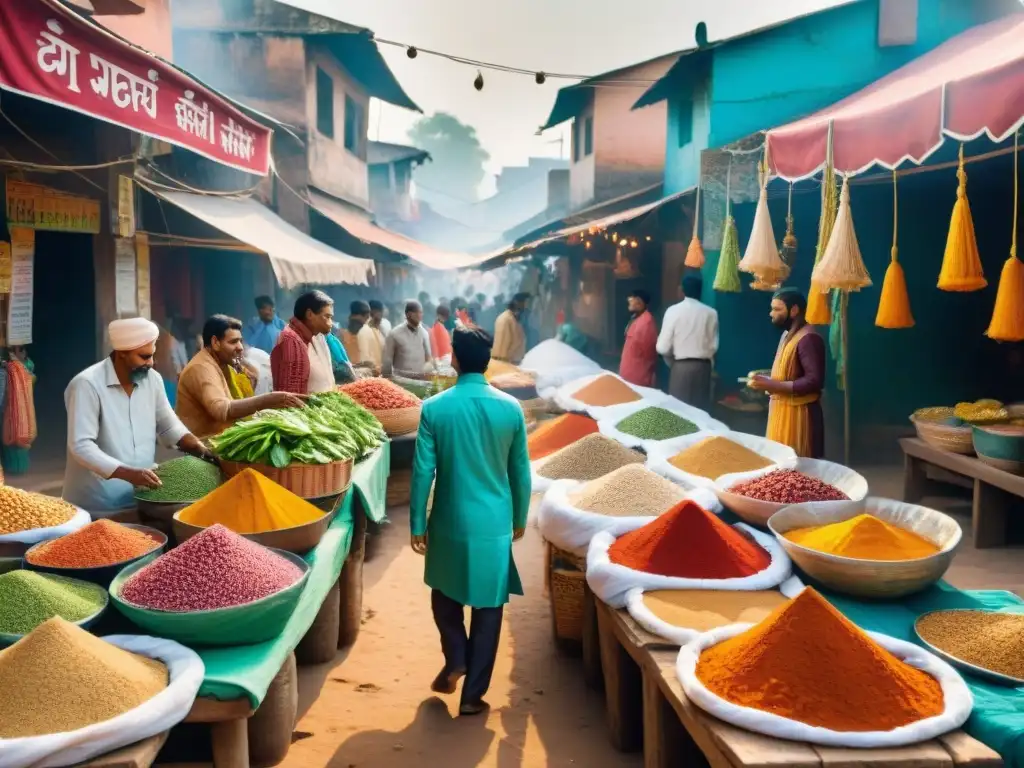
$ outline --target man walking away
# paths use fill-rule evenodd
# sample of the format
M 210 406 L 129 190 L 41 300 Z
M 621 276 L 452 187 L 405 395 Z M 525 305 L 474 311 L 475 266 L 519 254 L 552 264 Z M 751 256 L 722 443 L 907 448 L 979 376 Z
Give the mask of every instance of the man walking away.
M 276 313 L 273 299 L 266 295 L 255 298 L 257 315 L 248 322 L 243 330 L 242 337 L 245 344 L 270 354 L 274 347 L 281 331 L 285 328 L 285 324 Z
M 405 307 L 406 322 L 395 327 L 387 338 L 382 365 L 383 376 L 399 375 L 421 377 L 431 359 L 429 334 L 422 324 L 423 309 L 418 301 L 409 301 Z
M 445 664 L 430 688 L 437 693 L 454 693 L 459 679 L 464 675 L 459 714 L 476 715 L 489 708 L 483 698 L 489 687 L 497 653 L 504 606 L 511 594 L 524 594 L 512 553 L 512 543 L 523 538 L 532 488 L 524 418 L 517 401 L 489 385 L 483 374 L 490 361 L 491 338 L 484 331 L 473 328 L 454 331 L 452 363 L 459 375 L 456 386 L 424 402 L 414 460 L 410 502 L 412 549 L 425 557 L 425 583 L 430 586 L 433 615 L 440 634 Z M 472 607 L 472 617 L 468 637 L 464 619 L 464 606 Z M 428 512 L 427 503 L 432 483 L 435 487 L 433 508 Z
M 619 372 L 623 379 L 636 385 L 650 388 L 656 386 L 657 349 L 657 328 L 650 310 L 650 295 L 646 290 L 638 289 L 631 292 L 628 298 L 628 307 L 631 317 L 625 332 L 625 340 Z
M 495 323 L 494 347 L 491 354 L 495 359 L 516 364 L 520 363 L 526 352 L 526 333 L 521 322 L 521 318 L 526 309 L 530 296 L 526 293 L 517 293 L 509 303 L 506 310 L 499 315 Z
M 664 357 L 670 368 L 669 394 L 685 403 L 706 411 L 711 405 L 711 385 L 712 361 L 718 349 L 719 339 L 718 316 L 715 310 L 700 302 L 702 284 L 699 278 L 687 276 L 682 279 L 683 300 L 667 309 L 656 347 L 657 352 Z
M 271 361 L 274 389 L 297 394 L 308 394 L 333 390 L 335 385 L 331 356 L 325 335 L 333 332 L 333 300 L 321 291 L 315 290 L 299 296 L 294 307 L 294 315 L 280 335 L 278 342 L 271 353 Z

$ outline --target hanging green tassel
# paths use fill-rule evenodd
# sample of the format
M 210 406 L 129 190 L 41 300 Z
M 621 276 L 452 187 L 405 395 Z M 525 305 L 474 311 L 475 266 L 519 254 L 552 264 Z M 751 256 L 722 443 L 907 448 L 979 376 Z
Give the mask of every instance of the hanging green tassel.
M 724 226 L 724 232 L 716 274 L 713 285 L 714 291 L 736 293 L 741 291 L 741 286 L 738 266 L 740 259 L 740 249 L 735 221 L 731 215 L 727 215 Z
M 834 361 L 837 379 L 837 388 L 840 392 L 845 390 L 846 374 L 846 362 L 842 342 L 844 316 L 843 305 L 845 298 L 841 290 L 832 290 L 830 298 L 830 305 L 831 319 L 829 331 L 829 344 L 831 355 Z

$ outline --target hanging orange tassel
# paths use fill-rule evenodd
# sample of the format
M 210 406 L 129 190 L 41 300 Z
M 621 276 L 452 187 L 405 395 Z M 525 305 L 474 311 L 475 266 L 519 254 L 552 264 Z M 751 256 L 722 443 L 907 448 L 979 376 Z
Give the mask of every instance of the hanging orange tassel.
M 898 214 L 897 175 L 894 169 L 893 174 L 894 211 L 893 226 L 893 242 L 891 250 L 891 261 L 885 274 L 875 322 L 876 326 L 889 329 L 903 329 L 913 327 L 915 323 L 911 310 L 904 271 L 898 260 Z
M 987 286 L 979 254 L 970 206 L 966 193 L 967 176 L 964 165 L 963 144 L 960 144 L 959 154 L 957 198 L 952 213 L 945 251 L 937 286 L 940 290 L 958 292 L 967 292 L 979 290 Z
M 1012 238 L 1009 258 L 1004 264 L 999 281 L 992 319 L 986 335 L 994 340 L 1012 342 L 1024 341 L 1024 264 L 1017 258 L 1017 217 L 1019 193 L 1018 172 L 1018 136 L 1015 132 L 1014 155 L 1014 214 Z
M 698 269 L 702 268 L 706 262 L 704 251 L 699 237 L 701 189 L 699 185 L 696 191 L 696 198 L 692 237 L 687 249 L 684 265 L 689 268 Z

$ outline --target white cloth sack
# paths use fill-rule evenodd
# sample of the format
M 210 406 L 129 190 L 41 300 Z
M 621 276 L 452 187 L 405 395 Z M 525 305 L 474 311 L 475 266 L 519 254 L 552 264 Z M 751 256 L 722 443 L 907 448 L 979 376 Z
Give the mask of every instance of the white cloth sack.
M 713 491 L 716 480 L 685 472 L 668 462 L 672 457 L 712 435 L 703 432 L 663 441 L 649 441 L 643 445 L 648 457 L 647 465 L 649 469 L 685 488 L 706 488 Z M 791 447 L 754 435 L 726 430 L 718 434 L 761 455 L 773 463 L 766 471 L 795 466 L 797 458 L 795 451 Z
M 0 739 L 0 766 L 7 768 L 54 768 L 76 764 L 107 753 L 165 731 L 182 721 L 189 713 L 205 675 L 205 666 L 196 652 L 174 641 L 147 636 L 127 635 L 110 635 L 102 639 L 127 651 L 162 661 L 168 667 L 169 679 L 168 687 L 139 706 L 110 720 L 73 731 L 42 736 Z
M 257 380 L 254 390 L 254 395 L 260 395 L 273 391 L 272 372 L 269 354 L 259 348 L 249 347 L 245 350 L 245 361 L 257 369 Z
M 535 377 L 538 391 L 558 388 L 568 382 L 600 372 L 601 368 L 598 364 L 571 346 L 555 339 L 551 339 L 540 343 L 526 354 L 520 364 L 522 370 L 532 373 Z
M 598 423 L 599 432 L 630 448 L 643 448 L 647 453 L 648 445 L 655 446 L 667 441 L 650 440 L 621 432 L 616 428 L 619 423 L 630 416 L 648 407 L 659 407 L 690 421 L 698 427 L 701 433 L 706 437 L 716 433 L 723 433 L 728 431 L 727 425 L 713 418 L 707 413 L 666 395 L 664 400 L 654 403 L 645 400 L 604 408 Z M 676 441 L 681 438 L 671 438 Z
M 745 473 L 734 473 L 721 476 L 714 484 L 714 490 L 723 506 L 744 518 L 766 519 L 788 504 L 763 501 L 732 493 L 729 489 L 741 483 L 761 477 L 780 467 L 768 467 Z M 861 501 L 868 496 L 868 484 L 864 477 L 846 466 L 826 461 L 799 457 L 794 463 L 785 467 L 819 479 L 841 490 L 853 501 Z M 842 504 L 846 501 L 816 502 L 822 504 Z
M 538 514 L 539 529 L 546 540 L 561 549 L 585 557 L 591 540 L 598 532 L 607 532 L 616 537 L 635 529 L 655 519 L 655 516 L 610 516 L 581 509 L 573 506 L 567 497 L 587 484 L 570 480 L 559 480 L 551 482 L 540 503 Z M 693 500 L 704 508 L 717 513 L 722 508 L 713 493 L 706 489 L 685 493 L 685 498 Z
M 903 661 L 937 679 L 943 691 L 945 708 L 942 714 L 887 731 L 865 732 L 840 732 L 792 720 L 767 712 L 730 703 L 708 690 L 694 672 L 701 652 L 745 631 L 753 625 L 744 623 L 714 629 L 700 635 L 681 648 L 677 660 L 677 675 L 687 697 L 703 710 L 720 719 L 744 729 L 778 738 L 836 747 L 863 748 L 897 747 L 926 741 L 957 729 L 965 723 L 973 709 L 973 697 L 965 682 L 950 665 L 917 645 L 875 632 L 866 632 L 870 637 Z
M 803 586 L 798 577 L 793 576 L 792 564 L 788 556 L 774 538 L 742 523 L 737 523 L 735 527 L 748 534 L 769 554 L 771 561 L 768 567 L 759 573 L 747 577 L 724 579 L 702 579 L 671 577 L 638 571 L 611 562 L 608 554 L 617 537 L 606 531 L 595 534 L 590 543 L 587 554 L 587 582 L 594 594 L 612 608 L 626 607 L 626 597 L 632 589 L 639 588 L 645 591 L 690 589 L 755 591 L 779 588 L 787 596 L 798 593 Z M 648 521 L 633 526 L 639 528 Z M 621 531 L 620 536 L 628 531 Z
M 32 545 L 61 537 L 78 530 L 91 522 L 92 518 L 88 512 L 76 506 L 76 512 L 70 520 L 60 525 L 26 530 L 0 535 L 0 543 L 17 543 Z
M 644 408 L 648 405 L 660 405 L 665 401 L 674 399 L 659 390 L 634 385 L 627 382 L 611 371 L 601 371 L 597 373 L 585 376 L 568 382 L 559 387 L 553 398 L 554 402 L 565 411 L 581 413 L 586 413 L 599 422 L 610 409 L 620 407 L 628 404 L 622 403 L 612 406 L 596 406 L 588 405 L 575 399 L 572 395 L 602 376 L 613 376 L 637 393 L 641 399 L 630 404 L 644 403 Z

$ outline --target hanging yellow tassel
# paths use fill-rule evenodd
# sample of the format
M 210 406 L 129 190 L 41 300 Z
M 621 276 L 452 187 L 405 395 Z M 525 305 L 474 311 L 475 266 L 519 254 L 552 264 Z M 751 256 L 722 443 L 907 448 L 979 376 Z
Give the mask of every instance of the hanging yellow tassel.
M 913 327 L 915 323 L 911 310 L 904 271 L 898 260 L 898 214 L 897 175 L 894 169 L 893 174 L 894 211 L 893 226 L 893 243 L 891 249 L 891 261 L 885 275 L 875 321 L 876 326 L 889 329 L 901 329 Z
M 837 204 L 835 177 L 832 155 L 832 126 L 830 123 L 828 137 L 826 166 L 823 173 L 822 184 L 822 200 L 815 260 L 815 268 L 822 258 L 827 247 L 836 218 Z M 807 322 L 813 325 L 830 325 L 832 320 L 830 303 L 827 291 L 816 285 L 812 278 L 808 299 L 806 318 Z
M 966 193 L 967 176 L 964 165 L 963 145 L 961 143 L 959 153 L 957 199 L 953 208 L 944 256 L 938 281 L 938 288 L 945 291 L 966 292 L 979 290 L 987 286 L 980 258 L 970 206 Z
M 1024 264 L 1017 258 L 1017 215 L 1019 203 L 1018 160 L 1018 134 L 1014 135 L 1014 214 L 1010 256 L 1003 266 L 998 286 L 994 309 L 990 325 L 985 334 L 996 341 L 1016 342 L 1024 341 Z
M 695 212 L 694 216 L 692 237 L 687 249 L 684 265 L 689 268 L 698 269 L 702 268 L 706 262 L 704 251 L 699 237 L 700 215 L 701 187 L 699 183 L 696 192 Z
M 861 254 L 853 220 L 850 199 L 849 177 L 844 177 L 837 216 L 826 250 L 821 259 L 812 272 L 812 283 L 826 290 L 857 291 L 872 284 Z
M 794 267 L 797 251 L 798 243 L 794 233 L 794 221 L 792 210 L 793 183 L 791 182 L 789 187 L 788 202 L 786 221 L 786 231 L 780 251 L 780 255 L 784 263 L 791 272 Z
M 770 216 L 767 199 L 767 156 L 761 172 L 761 186 L 750 237 L 743 257 L 738 264 L 739 270 L 756 275 L 756 279 L 750 286 L 758 290 L 777 290 L 782 281 L 788 274 L 788 270 L 780 257 Z
M 713 285 L 714 291 L 736 293 L 741 292 L 741 285 L 739 277 L 738 264 L 740 259 L 738 233 L 734 219 L 731 214 L 726 216 L 723 238 L 719 260 Z

